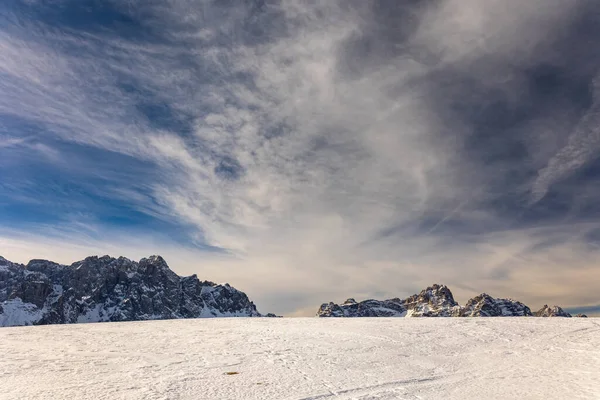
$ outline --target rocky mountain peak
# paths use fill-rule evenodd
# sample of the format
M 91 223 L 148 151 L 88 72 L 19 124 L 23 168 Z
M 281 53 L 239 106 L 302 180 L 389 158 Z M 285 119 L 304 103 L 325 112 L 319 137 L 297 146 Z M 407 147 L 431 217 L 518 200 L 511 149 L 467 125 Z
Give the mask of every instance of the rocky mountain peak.
M 521 316 L 533 316 L 531 309 L 521 302 L 511 299 L 495 298 L 486 293 L 482 293 L 468 300 L 465 306 L 461 307 L 455 300 L 449 288 L 445 285 L 435 284 L 403 300 L 398 298 L 387 300 L 367 300 L 357 303 L 354 299 L 350 299 L 340 305 L 333 303 L 324 303 L 317 312 L 318 317 L 357 317 L 370 316 L 443 317 L 498 317 Z M 565 312 L 559 307 L 547 307 L 535 314 L 552 314 L 550 316 L 564 316 Z
M 520 302 L 510 299 L 495 298 L 485 293 L 483 293 L 469 300 L 466 304 L 460 311 L 460 316 L 474 317 L 478 316 L 485 317 L 510 316 L 532 316 L 531 310 L 527 306 Z
M 452 293 L 448 287 L 444 285 L 435 284 L 423 290 L 419 295 L 419 298 L 432 304 L 441 305 L 456 306 L 457 304 L 454 298 Z
M 327 303 L 323 303 L 317 312 L 317 316 L 324 317 L 348 317 L 355 316 L 350 314 L 345 312 L 344 308 L 341 308 L 345 305 L 340 306 L 332 302 Z
M 565 317 L 569 318 L 572 317 L 570 313 L 565 312 L 561 307 L 557 306 L 556 305 L 551 307 L 545 304 L 542 308 L 535 313 L 535 316 L 542 317 Z
M 435 316 L 450 316 L 457 312 L 455 309 L 458 305 L 455 300 L 449 288 L 444 285 L 435 284 L 423 290 L 417 295 L 411 296 L 404 301 L 404 304 L 407 309 L 407 316 L 421 317 L 422 316 Z
M 317 316 L 322 317 L 383 317 L 420 316 L 450 316 L 457 312 L 454 308 L 458 307 L 450 290 L 444 285 L 435 284 L 406 299 L 395 298 L 381 301 L 370 299 L 358 303 L 354 298 L 350 298 L 340 305 L 333 303 L 324 303 L 317 312 Z
M 142 258 L 140 261 L 140 264 L 149 264 L 157 266 L 157 267 L 168 268 L 168 266 L 165 260 L 159 255 L 153 255 L 146 258 Z
M 228 285 L 218 285 L 208 281 L 200 282 L 196 275 L 181 278 L 169 268 L 165 260 L 159 256 L 152 256 L 136 262 L 123 257 L 115 258 L 108 256 L 91 256 L 67 266 L 44 260 L 31 260 L 26 267 L 6 261 L 6 266 L 0 269 L 0 326 L 65 323 L 208 317 L 260 316 L 255 306 L 244 293 Z

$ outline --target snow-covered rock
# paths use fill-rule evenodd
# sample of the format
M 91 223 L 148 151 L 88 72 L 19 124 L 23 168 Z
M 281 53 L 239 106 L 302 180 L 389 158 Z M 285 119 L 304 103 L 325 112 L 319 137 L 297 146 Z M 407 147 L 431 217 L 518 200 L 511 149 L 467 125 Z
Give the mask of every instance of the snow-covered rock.
M 322 304 L 317 313 L 317 317 L 429 317 L 452 316 L 458 312 L 459 308 L 450 291 L 446 286 L 436 284 L 404 300 L 397 298 L 382 301 L 373 299 L 357 302 L 352 297 L 340 305 L 333 303 L 326 303 Z
M 227 284 L 221 285 L 206 281 L 200 281 L 196 276 L 180 277 L 172 271 L 161 256 L 152 256 L 136 262 L 123 257 L 118 258 L 93 256 L 67 266 L 44 260 L 32 260 L 26 265 L 17 264 L 0 257 L 0 326 L 51 324 L 86 322 L 125 321 L 184 318 L 219 317 L 255 317 L 260 316 L 255 306 L 244 293 Z
M 461 308 L 454 299 L 452 294 L 448 287 L 444 285 L 435 284 L 427 288 L 416 295 L 411 296 L 403 301 L 408 311 L 406 316 L 411 317 L 444 317 L 457 316 Z
M 448 286 L 436 284 L 422 291 L 403 300 L 398 298 L 387 300 L 369 300 L 358 302 L 351 298 L 340 305 L 331 302 L 322 304 L 316 315 L 320 317 L 495 317 L 540 316 L 560 316 L 571 317 L 558 306 L 550 307 L 546 306 L 534 314 L 529 307 L 518 301 L 510 299 L 496 298 L 484 293 L 469 300 L 463 308 L 454 299 Z
M 322 305 L 317 313 L 318 317 L 400 317 L 406 315 L 407 311 L 402 299 L 393 299 L 381 301 L 369 299 L 358 303 L 353 299 L 349 299 L 341 305 L 333 303 L 326 303 Z
M 533 315 L 529 307 L 522 303 L 511 299 L 494 298 L 484 293 L 483 293 L 469 300 L 465 306 L 460 311 L 460 316 L 471 317 L 496 317 L 519 316 L 531 316 Z
M 555 305 L 551 307 L 547 305 L 544 305 L 539 311 L 535 312 L 535 316 L 540 317 L 568 317 L 568 318 L 572 317 L 571 314 L 570 314 L 565 311 L 560 307 Z

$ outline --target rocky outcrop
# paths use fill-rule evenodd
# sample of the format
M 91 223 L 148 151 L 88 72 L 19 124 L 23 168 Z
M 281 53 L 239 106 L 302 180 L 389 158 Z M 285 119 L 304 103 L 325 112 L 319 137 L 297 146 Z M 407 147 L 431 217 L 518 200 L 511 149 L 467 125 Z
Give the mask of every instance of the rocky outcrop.
M 161 256 L 152 256 L 136 262 L 123 257 L 117 258 L 105 256 L 87 258 L 69 266 L 57 264 L 46 260 L 32 260 L 26 265 L 17 264 L 0 257 L 0 326 L 77 323 L 82 322 L 127 321 L 182 318 L 223 317 L 253 317 L 260 316 L 255 306 L 244 293 L 227 284 L 221 285 L 208 281 L 200 281 L 196 275 L 181 277 L 173 272 Z
M 485 293 L 470 299 L 463 308 L 455 301 L 451 292 L 447 286 L 436 284 L 422 291 L 403 300 L 398 298 L 387 300 L 369 300 L 357 302 L 353 299 L 346 300 L 343 304 L 327 303 L 322 304 L 316 315 L 320 317 L 509 317 L 544 316 L 571 316 L 559 307 L 546 307 L 534 314 L 528 306 L 516 300 L 499 298 L 495 298 Z
M 343 304 L 339 305 L 332 303 L 326 303 L 322 305 L 317 313 L 318 317 L 398 317 L 406 315 L 407 310 L 402 300 L 398 299 L 393 299 L 381 301 L 375 300 L 366 300 L 359 303 L 352 299 L 348 299 Z
M 333 303 L 326 303 L 322 304 L 317 313 L 317 317 L 433 317 L 451 316 L 458 312 L 459 306 L 455 301 L 450 290 L 445 286 L 436 284 L 406 299 L 396 298 L 382 301 L 373 299 L 357 302 L 352 297 L 340 305 Z
M 553 306 L 551 307 L 547 305 L 544 305 L 539 311 L 535 312 L 535 316 L 540 317 L 564 317 L 571 318 L 572 316 L 568 313 L 564 311 L 561 307 L 557 306 Z
M 483 293 L 469 300 L 465 306 L 461 308 L 459 316 L 466 317 L 492 317 L 515 316 L 531 316 L 533 315 L 529 307 L 520 302 L 510 299 L 493 298 L 487 294 Z
M 461 308 L 454 299 L 452 294 L 448 287 L 444 285 L 435 284 L 422 291 L 417 295 L 410 296 L 403 302 L 408 311 L 406 316 L 411 317 L 444 317 L 457 316 Z

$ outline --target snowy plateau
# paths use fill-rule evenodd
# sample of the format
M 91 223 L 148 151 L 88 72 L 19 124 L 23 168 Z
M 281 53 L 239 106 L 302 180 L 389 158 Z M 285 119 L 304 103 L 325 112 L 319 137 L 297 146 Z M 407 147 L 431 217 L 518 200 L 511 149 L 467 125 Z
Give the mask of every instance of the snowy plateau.
M 600 327 L 595 318 L 521 318 L 226 318 L 16 327 L 0 329 L 0 399 L 208 399 L 371 400 L 404 399 L 600 399 Z

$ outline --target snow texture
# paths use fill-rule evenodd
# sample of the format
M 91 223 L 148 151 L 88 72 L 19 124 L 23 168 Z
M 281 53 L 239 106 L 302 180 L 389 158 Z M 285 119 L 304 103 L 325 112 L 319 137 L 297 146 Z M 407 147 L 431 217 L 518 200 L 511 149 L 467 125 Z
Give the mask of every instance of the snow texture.
M 5 328 L 0 331 L 0 399 L 211 399 L 343 400 L 440 399 L 600 399 L 600 325 L 592 318 L 518 318 L 429 318 L 293 319 L 261 318 L 152 321 Z

